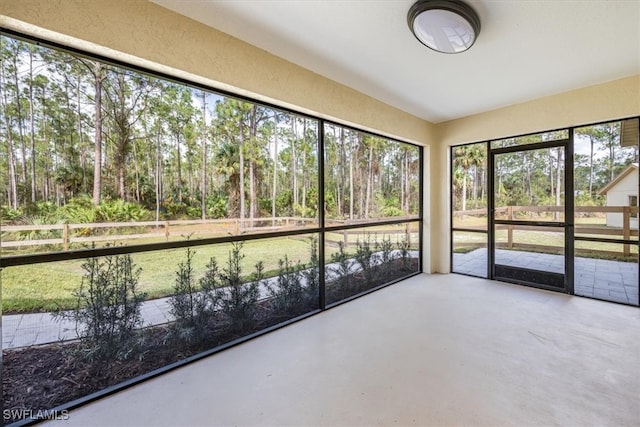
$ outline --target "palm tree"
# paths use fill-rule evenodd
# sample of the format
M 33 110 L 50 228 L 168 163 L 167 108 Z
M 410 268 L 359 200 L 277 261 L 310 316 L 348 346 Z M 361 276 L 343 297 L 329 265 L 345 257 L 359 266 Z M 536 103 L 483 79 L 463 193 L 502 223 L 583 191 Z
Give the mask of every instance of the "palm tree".
M 477 160 L 476 160 L 473 146 L 461 146 L 454 149 L 454 161 L 453 159 L 454 168 L 462 169 L 461 183 L 462 187 L 461 198 L 462 196 L 461 210 L 466 211 L 467 187 L 467 177 L 471 166 L 475 165 Z

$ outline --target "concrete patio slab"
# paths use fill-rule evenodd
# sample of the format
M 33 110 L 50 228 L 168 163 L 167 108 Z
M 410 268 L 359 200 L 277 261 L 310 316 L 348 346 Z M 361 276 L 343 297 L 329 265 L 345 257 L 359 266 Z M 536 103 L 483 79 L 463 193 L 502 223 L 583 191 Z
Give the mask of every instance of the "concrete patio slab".
M 579 257 L 575 257 L 575 274 L 574 291 L 576 295 L 632 305 L 638 305 L 638 263 L 634 263 Z M 564 256 L 558 255 L 499 249 L 496 252 L 496 263 L 517 267 L 553 272 L 562 274 L 564 270 Z M 487 277 L 487 248 L 481 248 L 465 253 L 453 253 L 453 272 L 482 277 Z

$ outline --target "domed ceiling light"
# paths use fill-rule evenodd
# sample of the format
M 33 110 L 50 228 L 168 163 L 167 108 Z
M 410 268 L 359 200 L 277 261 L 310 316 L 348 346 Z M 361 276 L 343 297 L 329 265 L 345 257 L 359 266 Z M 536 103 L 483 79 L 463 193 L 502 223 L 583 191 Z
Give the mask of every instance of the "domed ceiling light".
M 419 0 L 409 10 L 407 18 L 409 27 L 416 38 L 423 44 L 433 50 L 443 53 L 451 54 L 464 52 L 472 46 L 480 33 L 480 20 L 476 12 L 464 2 L 456 0 Z

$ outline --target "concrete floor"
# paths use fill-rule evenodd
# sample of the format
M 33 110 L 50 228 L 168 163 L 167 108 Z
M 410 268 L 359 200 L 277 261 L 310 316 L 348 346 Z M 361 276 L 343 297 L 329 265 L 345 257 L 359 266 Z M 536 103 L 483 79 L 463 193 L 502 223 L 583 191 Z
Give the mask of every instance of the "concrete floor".
M 229 425 L 251 426 L 308 425 L 342 426 L 403 425 L 505 425 L 636 426 L 640 424 L 640 309 L 453 274 L 449 275 L 421 275 L 356 300 L 70 412 L 70 420 L 54 422 L 71 426 L 206 426 Z

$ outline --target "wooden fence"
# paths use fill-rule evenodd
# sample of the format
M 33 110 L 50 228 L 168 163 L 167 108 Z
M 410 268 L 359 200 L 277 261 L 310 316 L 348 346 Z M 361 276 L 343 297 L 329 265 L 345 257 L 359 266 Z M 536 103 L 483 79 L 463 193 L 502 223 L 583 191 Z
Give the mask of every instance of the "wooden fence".
M 0 248 L 7 249 L 51 245 L 59 245 L 64 250 L 68 250 L 71 244 L 82 244 L 91 245 L 96 243 L 148 239 L 169 240 L 171 236 L 205 237 L 235 235 L 246 233 L 293 230 L 317 225 L 317 218 L 289 217 L 261 217 L 252 219 L 173 220 L 166 221 L 118 222 L 98 223 L 2 226 L 0 230 L 3 236 L 0 242 Z M 347 247 L 354 244 L 348 236 L 362 235 L 362 231 L 351 229 L 331 232 L 333 238 L 328 240 L 335 244 L 341 239 Z M 375 233 L 381 234 L 408 234 L 411 240 L 411 234 L 408 227 L 399 227 L 392 229 L 376 228 Z M 363 220 L 328 220 L 329 225 L 361 224 L 366 227 L 367 222 Z M 406 220 L 417 220 L 414 216 Z M 105 230 L 98 235 L 97 230 Z M 45 235 L 55 233 L 55 237 Z M 335 237 L 338 233 L 341 237 Z
M 622 214 L 622 227 L 613 227 L 604 225 L 578 224 L 574 225 L 574 235 L 579 236 L 600 238 L 608 236 L 615 239 L 629 240 L 633 238 L 638 238 L 638 226 L 632 227 L 632 219 L 638 220 L 638 207 L 620 206 L 578 206 L 574 208 L 576 215 L 583 214 L 589 215 L 598 214 Z M 506 242 L 502 241 L 496 242 L 496 247 L 514 249 L 520 248 L 525 250 L 547 252 L 559 249 L 559 246 L 518 242 L 514 240 L 514 231 L 550 232 L 550 227 L 497 224 L 495 227 L 496 231 L 507 230 L 507 237 Z M 511 206 L 495 208 L 495 218 L 505 220 L 518 220 L 538 215 L 564 212 L 564 206 Z M 624 244 L 621 252 L 594 250 L 577 248 L 576 253 L 585 253 L 600 252 L 612 255 L 622 255 L 627 256 L 631 255 L 630 245 Z M 487 208 L 462 211 L 454 211 L 453 216 L 463 219 L 467 216 L 487 216 Z M 456 230 L 463 231 L 473 231 L 486 230 L 486 226 L 461 226 L 455 225 Z M 454 247 L 486 246 L 483 244 L 456 242 Z

